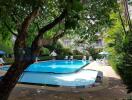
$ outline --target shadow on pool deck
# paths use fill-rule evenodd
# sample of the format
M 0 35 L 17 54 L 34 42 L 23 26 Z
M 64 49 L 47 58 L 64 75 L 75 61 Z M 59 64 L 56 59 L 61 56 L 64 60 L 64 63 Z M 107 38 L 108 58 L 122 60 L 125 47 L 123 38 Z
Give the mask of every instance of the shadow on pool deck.
M 18 87 L 14 88 L 14 89 L 11 94 L 9 100 L 120 100 L 125 99 L 129 96 L 132 96 L 132 94 L 127 95 L 126 92 L 125 86 L 122 83 L 120 79 L 116 79 L 116 78 L 109 77 L 108 80 L 109 78 L 109 83 L 108 87 L 100 89 L 94 90 L 95 91 L 79 92 L 63 92 L 47 90 L 43 89 L 34 88 L 28 87 L 30 88 L 24 87 Z

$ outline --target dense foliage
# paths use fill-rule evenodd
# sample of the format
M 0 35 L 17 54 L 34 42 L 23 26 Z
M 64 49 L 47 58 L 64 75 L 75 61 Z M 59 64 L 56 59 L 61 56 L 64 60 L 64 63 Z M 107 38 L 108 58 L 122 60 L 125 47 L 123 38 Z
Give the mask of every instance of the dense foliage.
M 130 31 L 127 26 L 127 30 L 124 30 L 124 26 L 126 25 L 122 24 L 122 19 L 120 17 L 119 13 L 114 13 L 110 15 L 112 16 L 111 17 L 114 21 L 114 25 L 110 28 L 108 30 L 107 34 L 105 38 L 105 42 L 107 43 L 107 50 L 108 50 L 110 54 L 109 57 L 109 61 L 110 63 L 113 67 L 118 73 L 121 77 L 122 78 L 124 83 L 127 85 L 128 93 L 132 91 L 132 77 L 131 79 L 132 75 L 132 51 L 131 53 L 132 47 L 132 35 Z

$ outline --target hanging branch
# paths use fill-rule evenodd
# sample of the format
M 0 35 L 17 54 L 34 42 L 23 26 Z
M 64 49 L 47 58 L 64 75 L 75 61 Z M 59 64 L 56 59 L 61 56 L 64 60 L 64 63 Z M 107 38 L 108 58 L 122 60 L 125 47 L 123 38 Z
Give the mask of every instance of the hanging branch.
M 28 29 L 31 23 L 39 14 L 39 9 L 40 11 L 39 7 L 34 9 L 33 10 L 27 17 L 26 17 L 21 25 L 18 35 L 17 40 L 16 38 L 15 46 L 14 46 L 16 49 L 20 47 L 22 48 L 25 47 L 26 43 L 25 42 L 27 37 L 28 31 Z
M 54 43 L 60 38 L 64 36 L 65 34 L 65 29 L 63 32 L 62 30 L 60 31 L 53 36 L 53 38 L 52 38 Z
M 59 17 L 58 17 L 53 21 L 39 30 L 39 35 L 36 37 L 38 38 L 42 36 L 43 34 L 44 33 L 55 26 L 57 24 L 61 21 L 63 21 L 61 20 L 65 17 L 66 13 L 66 10 L 64 10 Z
M 12 20 L 16 25 L 17 32 L 18 31 L 20 31 L 20 25 L 21 27 L 20 19 L 17 17 L 22 17 L 18 14 L 16 14 L 15 10 L 14 10 L 11 15 L 12 16 L 10 16 Z
M 39 44 L 40 46 L 39 42 L 39 40 L 40 42 L 42 38 L 44 33 L 49 30 L 51 29 L 61 21 L 63 20 L 61 19 L 64 19 L 67 12 L 65 9 L 61 14 L 60 16 L 55 19 L 50 23 L 47 25 L 43 27 L 39 30 L 38 35 L 35 39 L 32 44 L 32 49 L 36 49 L 39 48 Z
M 38 32 L 40 29 L 40 27 L 38 23 L 36 22 L 32 22 L 36 25 Z
M 18 35 L 14 32 L 12 30 L 9 25 L 5 22 L 4 23 L 7 28 L 13 35 L 17 37 Z
M 121 16 L 121 13 L 119 7 L 118 8 L 119 15 L 121 22 L 122 26 L 125 34 L 127 35 L 127 32 L 126 32 L 123 20 Z
M 64 36 L 66 32 L 66 31 L 65 27 L 64 29 L 61 29 L 61 23 L 63 23 L 64 25 L 65 21 L 66 20 L 63 20 L 59 22 L 58 28 L 62 30 L 56 32 L 53 36 L 52 39 L 54 44 L 55 43 L 56 43 L 58 39 Z
M 39 13 L 39 8 L 35 8 L 37 9 L 33 10 L 33 12 L 29 13 L 31 14 L 27 16 L 22 24 L 21 30 L 25 31 L 26 33 L 27 31 L 27 30 L 32 21 L 36 18 L 37 15 L 38 17 Z

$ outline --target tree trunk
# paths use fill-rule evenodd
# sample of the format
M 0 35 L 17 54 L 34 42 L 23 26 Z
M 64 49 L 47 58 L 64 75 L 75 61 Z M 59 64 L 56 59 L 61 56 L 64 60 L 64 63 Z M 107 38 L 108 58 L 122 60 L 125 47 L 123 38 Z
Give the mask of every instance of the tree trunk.
M 14 49 L 15 60 L 14 62 L 7 72 L 0 81 L 0 100 L 7 100 L 9 96 L 10 93 L 15 86 L 19 79 L 19 78 L 25 69 L 32 63 L 33 63 L 34 58 L 32 56 L 34 55 L 31 53 L 31 49 L 27 48 L 26 47 L 26 42 L 28 30 L 28 28 L 31 23 L 36 17 L 37 15 L 38 17 L 39 12 L 39 8 L 37 8 L 31 12 L 24 20 L 21 26 L 21 29 L 17 32 L 19 33 L 15 42 Z
M 10 93 L 15 86 L 19 78 L 25 69 L 34 61 L 36 56 L 38 56 L 40 47 L 42 46 L 42 41 L 41 41 L 43 34 L 44 33 L 52 28 L 62 20 L 65 16 L 65 11 L 58 17 L 52 22 L 45 26 L 41 29 L 40 29 L 39 33 L 36 37 L 34 41 L 33 40 L 32 45 L 30 49 L 28 48 L 26 48 L 26 44 L 27 34 L 28 28 L 30 24 L 35 18 L 38 14 L 38 10 L 40 9 L 37 9 L 33 11 L 30 15 L 26 17 L 23 23 L 22 22 L 21 30 L 20 30 L 16 40 L 15 43 L 14 49 L 15 61 L 8 71 L 0 81 L 0 100 L 7 100 L 9 96 Z
M 132 32 L 132 26 L 129 12 L 128 7 L 128 1 L 126 0 L 122 0 L 122 1 L 124 8 L 124 12 L 125 20 L 129 27 L 130 32 Z
M 1 81 L 0 79 L 0 100 L 8 100 L 9 95 L 12 90 L 15 86 L 18 80 L 25 68 L 29 67 L 27 66 L 31 64 L 31 62 L 17 61 L 16 60 L 5 75 Z

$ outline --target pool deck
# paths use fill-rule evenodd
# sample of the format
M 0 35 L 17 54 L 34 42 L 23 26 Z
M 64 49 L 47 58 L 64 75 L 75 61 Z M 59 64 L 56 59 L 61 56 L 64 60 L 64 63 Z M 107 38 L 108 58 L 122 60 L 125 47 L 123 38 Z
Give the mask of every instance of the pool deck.
M 9 100 L 120 100 L 132 97 L 132 94 L 126 94 L 126 90 L 124 85 L 122 83 L 119 76 L 118 76 L 110 66 L 105 65 L 105 64 L 100 62 L 94 61 L 82 69 L 89 69 L 101 71 L 103 72 L 104 78 L 103 83 L 100 85 L 95 87 L 82 89 L 81 88 L 79 89 L 71 88 L 57 87 L 39 86 L 32 85 L 18 84 L 16 86 L 12 92 L 10 96 Z M 4 73 L 0 71 L 1 76 Z

